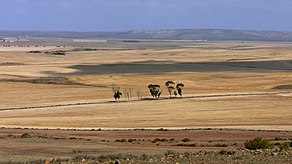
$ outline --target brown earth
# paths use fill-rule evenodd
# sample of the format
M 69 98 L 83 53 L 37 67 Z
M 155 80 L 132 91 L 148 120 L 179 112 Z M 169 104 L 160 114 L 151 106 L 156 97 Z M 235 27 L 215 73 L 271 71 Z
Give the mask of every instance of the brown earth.
M 215 129 L 176 130 L 168 130 L 164 129 L 152 130 L 130 130 L 108 131 L 91 131 L 59 130 L 40 130 L 18 129 L 0 129 L 0 136 L 1 138 L 0 143 L 1 149 L 0 156 L 2 162 L 9 161 L 22 161 L 37 160 L 41 159 L 45 160 L 62 159 L 70 159 L 78 157 L 87 156 L 113 155 L 122 154 L 126 155 L 131 154 L 138 156 L 145 154 L 149 156 L 162 156 L 168 152 L 183 153 L 187 152 L 194 153 L 204 150 L 208 152 L 218 152 L 222 150 L 229 151 L 243 151 L 243 145 L 245 141 L 257 137 L 262 137 L 268 139 L 272 143 L 282 143 L 290 139 L 292 135 L 291 131 L 275 131 L 249 130 Z M 183 144 L 187 146 L 177 146 Z M 272 156 L 271 153 L 266 156 Z M 286 157 L 281 160 L 287 160 Z

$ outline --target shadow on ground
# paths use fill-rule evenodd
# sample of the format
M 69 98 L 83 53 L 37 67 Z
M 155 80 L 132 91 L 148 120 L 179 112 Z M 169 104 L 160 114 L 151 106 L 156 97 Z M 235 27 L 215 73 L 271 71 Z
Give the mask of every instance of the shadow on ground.
M 255 61 L 233 62 L 184 62 L 162 61 L 144 61 L 140 62 L 120 63 L 112 64 L 90 65 L 76 65 L 68 67 L 68 68 L 77 70 L 76 72 L 67 74 L 63 74 L 56 72 L 43 72 L 49 75 L 57 75 L 61 76 L 72 75 L 83 75 L 106 74 L 129 73 L 160 73 L 183 72 L 243 72 L 267 72 L 288 71 L 292 71 L 292 60 L 279 60 L 277 61 Z

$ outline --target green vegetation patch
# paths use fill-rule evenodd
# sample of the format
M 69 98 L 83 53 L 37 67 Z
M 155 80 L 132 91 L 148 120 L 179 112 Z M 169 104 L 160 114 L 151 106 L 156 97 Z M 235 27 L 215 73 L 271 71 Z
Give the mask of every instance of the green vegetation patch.
M 245 148 L 252 150 L 261 149 L 266 149 L 270 148 L 271 145 L 268 140 L 264 139 L 260 137 L 257 137 L 257 138 L 250 140 L 246 141 L 244 144 Z

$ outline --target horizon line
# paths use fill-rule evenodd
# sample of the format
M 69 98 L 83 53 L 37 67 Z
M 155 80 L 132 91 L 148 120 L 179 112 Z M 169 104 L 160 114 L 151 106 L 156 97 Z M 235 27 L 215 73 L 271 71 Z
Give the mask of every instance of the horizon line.
M 85 31 L 67 30 L 16 30 L 0 29 L 1 32 L 6 32 L 4 31 L 11 32 L 63 32 L 88 33 L 92 33 L 96 32 L 107 33 L 124 32 L 139 31 L 154 31 L 171 30 L 226 30 L 243 31 L 254 31 L 279 32 L 292 32 L 292 29 L 291 31 L 281 30 L 260 29 L 240 29 L 222 28 L 163 28 L 159 29 L 139 29 L 123 30 L 117 31 L 119 30 L 109 31 Z

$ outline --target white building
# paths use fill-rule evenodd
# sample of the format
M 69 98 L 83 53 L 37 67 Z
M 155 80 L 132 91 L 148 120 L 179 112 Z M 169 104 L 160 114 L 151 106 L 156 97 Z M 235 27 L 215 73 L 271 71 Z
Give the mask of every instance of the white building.
M 4 38 L 4 42 L 17 42 L 18 41 L 18 37 L 7 37 L 9 38 Z

